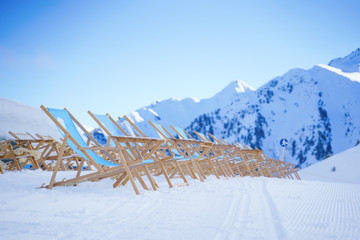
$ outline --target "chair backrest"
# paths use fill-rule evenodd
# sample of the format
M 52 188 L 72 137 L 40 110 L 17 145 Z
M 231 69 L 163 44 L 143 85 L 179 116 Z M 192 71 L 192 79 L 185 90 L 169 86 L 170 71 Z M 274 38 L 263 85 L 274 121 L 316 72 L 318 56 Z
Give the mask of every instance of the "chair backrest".
M 128 132 L 132 137 L 136 137 L 136 135 L 133 129 L 127 119 L 123 118 L 119 119 L 121 120 L 121 122 Z
M 125 135 L 111 120 L 107 115 L 93 114 L 105 127 L 113 136 L 123 136 Z
M 174 129 L 174 131 L 180 136 L 178 137 L 184 139 L 188 140 L 190 139 L 184 130 L 185 129 L 183 129 L 179 127 L 170 126 Z
M 38 140 L 35 137 L 28 132 L 22 133 L 15 133 L 11 131 L 7 132 L 13 137 L 18 140 L 22 139 L 33 140 Z
M 208 138 L 202 133 L 198 132 L 198 133 L 200 136 L 204 141 L 208 140 Z
M 114 142 L 110 137 L 111 136 L 122 136 L 126 134 L 124 132 L 120 132 L 125 130 L 121 129 L 120 129 L 113 123 L 108 115 L 93 114 L 92 112 L 88 111 L 89 115 L 95 120 L 102 130 L 104 134 L 107 139 L 107 145 L 108 143 L 110 147 L 115 147 L 116 145 Z
M 172 137 L 170 136 L 169 136 L 162 126 L 161 124 L 149 122 L 152 126 L 153 125 L 157 133 L 161 139 L 167 139 Z
M 60 125 L 64 127 L 68 133 L 72 136 L 73 140 L 69 139 L 67 140 L 67 144 L 78 154 L 82 157 L 87 160 L 89 160 L 87 156 L 85 155 L 83 151 L 84 151 L 97 163 L 101 165 L 108 166 L 119 166 L 119 164 L 113 163 L 106 160 L 102 158 L 93 151 L 91 150 L 80 150 L 73 141 L 74 140 L 81 147 L 85 148 L 89 148 L 88 144 L 87 144 L 81 136 L 76 127 L 70 115 L 66 110 L 60 109 L 47 108 L 48 112 L 55 118 L 56 122 L 54 121 L 57 126 L 59 131 L 64 138 L 66 133 L 58 126 Z

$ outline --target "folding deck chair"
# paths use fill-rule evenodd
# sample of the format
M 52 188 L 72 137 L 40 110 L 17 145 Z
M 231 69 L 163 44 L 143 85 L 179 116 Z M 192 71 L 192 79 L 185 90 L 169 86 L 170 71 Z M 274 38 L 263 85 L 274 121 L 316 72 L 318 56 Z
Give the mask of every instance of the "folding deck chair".
M 98 181 L 105 178 L 115 177 L 117 179 L 113 186 L 113 187 L 117 187 L 120 183 L 130 181 L 136 194 L 140 194 L 134 179 L 135 176 L 141 184 L 143 181 L 137 171 L 142 165 L 142 161 L 147 159 L 137 159 L 133 162 L 123 154 L 130 151 L 133 148 L 119 144 L 120 141 L 131 141 L 131 139 L 118 139 L 115 141 L 116 145 L 115 147 L 106 146 L 106 147 L 98 146 L 90 148 L 77 130 L 76 125 L 79 127 L 78 122 L 66 109 L 59 109 L 47 108 L 42 105 L 41 108 L 57 126 L 64 139 L 59 151 L 58 159 L 49 185 L 42 186 L 50 189 L 55 186 L 67 186 L 74 185 L 86 181 Z M 82 167 L 79 168 L 75 177 L 67 180 L 56 182 L 55 179 L 62 157 L 63 150 L 67 144 L 78 154 L 81 156 L 81 167 L 86 161 L 96 168 L 97 172 L 87 173 L 83 175 Z M 145 152 L 149 151 L 153 151 L 153 149 L 146 149 Z M 116 158 L 111 157 L 116 155 Z
M 37 134 L 33 135 L 28 132 L 22 133 L 15 133 L 9 130 L 9 134 L 14 138 L 14 142 L 19 143 L 23 147 L 25 152 L 37 151 L 38 155 L 36 159 L 41 169 L 51 171 L 53 170 L 55 165 L 58 154 L 59 154 L 57 150 L 56 145 L 62 145 L 57 141 L 49 136 L 44 136 Z M 77 169 L 80 165 L 79 160 L 80 156 L 74 153 L 71 148 L 67 146 L 64 151 L 63 157 L 63 161 L 60 165 L 60 169 L 64 171 Z M 37 168 L 37 165 L 33 165 L 28 164 L 28 168 L 32 169 Z M 90 166 L 86 166 L 83 168 L 90 170 Z
M 186 178 L 184 173 L 188 173 L 194 179 L 198 179 L 195 172 L 193 171 L 192 164 L 189 157 L 184 157 L 184 154 L 186 155 L 189 153 L 185 152 L 190 150 L 186 148 L 181 148 L 181 145 L 174 145 L 173 141 L 168 139 L 165 135 L 161 134 L 155 129 L 156 133 L 158 134 L 159 138 L 165 140 L 165 144 L 161 147 L 157 153 L 158 157 L 162 163 L 166 164 L 166 170 L 170 170 L 169 176 L 171 179 L 177 176 L 183 179 L 184 183 L 179 186 L 188 185 Z M 131 125 L 131 127 L 135 130 L 134 133 L 138 136 L 147 136 L 126 116 L 121 117 L 123 118 L 118 118 L 120 122 L 127 123 L 127 126 Z M 170 186 L 170 179 L 167 179 L 169 184 Z M 183 154 L 179 154 L 178 150 L 183 153 Z M 203 179 L 200 175 L 200 180 L 203 181 Z M 132 132 L 131 128 L 129 132 Z M 180 184 L 176 184 L 177 187 Z
M 268 177 L 272 177 L 285 178 L 293 179 L 295 178 L 291 175 L 293 174 L 297 180 L 301 180 L 301 179 L 297 172 L 299 169 L 294 167 L 291 163 L 282 161 L 277 159 L 273 159 L 268 157 L 264 154 L 262 150 L 256 149 L 252 149 L 248 146 L 244 145 L 243 148 L 245 150 L 240 150 L 244 153 L 248 153 L 246 154 L 249 155 L 249 151 L 253 158 L 257 159 L 259 165 L 262 169 L 262 170 Z M 239 144 L 235 143 L 235 144 L 239 146 Z
M 146 142 L 153 141 L 158 143 L 157 148 L 152 152 L 150 157 L 151 159 L 145 167 L 148 174 L 150 172 L 155 175 L 164 175 L 170 187 L 189 185 L 179 166 L 175 163 L 175 167 L 178 171 L 180 176 L 184 182 L 183 184 L 173 184 L 170 179 L 165 166 L 166 166 L 173 162 L 172 159 L 166 158 L 165 159 L 160 156 L 164 148 L 165 140 L 150 138 L 146 136 L 138 129 L 132 129 L 129 122 L 123 122 L 125 129 L 108 114 L 104 115 L 94 114 L 90 111 L 88 111 L 89 115 L 93 118 L 104 132 L 108 136 L 106 145 L 113 144 L 111 139 L 117 136 L 124 136 L 130 138 L 134 140 L 131 144 L 136 148 L 139 146 L 143 146 Z M 158 187 L 157 183 L 153 180 L 151 183 L 154 190 L 156 190 Z M 137 153 L 133 153 L 134 156 Z M 131 145 L 128 143 L 124 143 L 126 144 Z
M 159 138 L 165 141 L 158 150 L 155 154 L 155 156 L 161 167 L 161 172 L 155 173 L 156 176 L 163 174 L 165 177 L 170 188 L 184 186 L 188 186 L 189 184 L 185 176 L 183 167 L 182 166 L 184 162 L 180 159 L 175 156 L 172 150 L 168 141 L 159 134 Z M 123 124 L 124 124 L 127 131 L 131 136 L 147 137 L 127 116 L 123 116 L 123 118 L 117 118 Z M 179 178 L 183 180 L 183 183 L 172 184 L 171 179 L 175 178 Z
M 8 171 L 16 170 L 20 170 L 28 168 L 29 169 L 40 169 L 39 164 L 37 161 L 39 157 L 39 153 L 36 151 L 27 149 L 24 145 L 27 142 L 16 142 L 12 140 L 8 140 L 0 142 L 0 159 L 3 170 L 10 170 Z
M 230 163 L 231 166 L 234 171 L 235 172 L 241 176 L 248 176 L 246 175 L 255 176 L 267 176 L 262 170 L 262 166 L 259 165 L 257 155 L 254 154 L 254 151 L 247 149 L 246 150 L 242 148 L 236 144 L 231 144 L 224 140 L 225 139 L 220 139 L 209 133 L 210 137 L 220 146 L 224 147 L 229 146 L 233 147 L 233 150 L 231 154 L 232 155 Z
M 219 179 L 221 175 L 226 178 L 235 176 L 232 171 L 229 167 L 226 160 L 227 156 L 226 152 L 219 152 L 217 146 L 213 144 L 213 142 L 208 139 L 204 138 L 200 138 L 200 141 L 209 146 L 209 151 L 205 153 L 204 158 L 197 158 L 197 160 L 201 166 L 203 170 L 206 175 L 215 175 Z M 175 127 L 170 125 L 174 132 L 181 138 L 187 140 L 195 140 L 190 134 L 183 129 L 179 127 Z M 199 156 L 199 154 L 196 155 Z
M 157 132 L 160 135 L 164 138 L 169 142 L 171 147 L 172 153 L 176 154 L 185 162 L 183 163 L 187 163 L 187 173 L 193 178 L 202 181 L 206 180 L 206 175 L 203 168 L 204 165 L 199 163 L 205 160 L 208 160 L 209 154 L 208 154 L 213 144 L 209 142 L 205 142 L 193 139 L 176 138 L 173 134 L 160 124 L 152 123 L 150 120 L 149 123 Z
M 222 139 L 219 139 L 209 133 L 210 137 L 212 138 L 215 143 L 214 145 L 218 152 L 223 152 L 228 154 L 226 159 L 224 159 L 224 162 L 228 162 L 226 163 L 227 169 L 232 169 L 232 173 L 237 175 L 244 176 L 250 175 L 251 176 L 259 175 L 259 171 L 261 175 L 262 173 L 257 165 L 256 160 L 252 158 L 250 160 L 246 154 L 246 157 L 239 155 L 239 148 L 237 145 L 231 144 Z M 210 138 L 201 133 L 194 132 L 200 139 L 205 139 L 211 142 Z
M 264 154 L 262 150 L 257 149 L 253 149 L 250 147 L 245 145 L 241 146 L 235 142 L 236 150 L 236 155 L 239 156 L 234 159 L 239 159 L 239 157 L 244 160 L 247 164 L 247 168 L 243 174 L 247 174 L 250 170 L 251 176 L 260 176 L 273 177 L 294 179 L 291 174 L 293 173 L 298 180 L 301 180 L 297 173 L 292 170 L 293 165 L 289 163 L 285 163 L 279 160 L 269 158 Z M 220 144 L 230 144 L 226 140 L 217 138 L 211 134 L 209 134 L 214 140 Z M 238 166 L 238 162 L 234 162 L 236 167 L 237 164 Z M 240 168 L 244 171 L 244 167 Z

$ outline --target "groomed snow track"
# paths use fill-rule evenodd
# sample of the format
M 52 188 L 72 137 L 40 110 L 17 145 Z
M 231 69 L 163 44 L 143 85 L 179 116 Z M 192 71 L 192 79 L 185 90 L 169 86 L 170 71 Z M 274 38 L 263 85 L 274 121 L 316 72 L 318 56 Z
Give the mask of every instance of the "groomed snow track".
M 37 171 L 29 172 L 8 172 L 0 176 L 0 186 L 2 190 L 0 197 L 0 239 L 58 239 L 158 239 L 214 239 L 218 240 L 235 239 L 360 239 L 360 184 L 332 183 L 313 181 L 303 181 L 245 177 L 222 180 L 211 178 L 204 182 L 192 181 L 190 186 L 172 189 L 167 188 L 166 182 L 159 179 L 160 190 L 150 191 L 135 197 L 130 185 L 113 190 L 110 179 L 94 183 L 85 183 L 75 187 L 64 187 L 51 190 L 43 189 L 36 189 L 40 183 L 49 180 L 50 173 Z M 64 178 L 67 172 L 61 172 Z

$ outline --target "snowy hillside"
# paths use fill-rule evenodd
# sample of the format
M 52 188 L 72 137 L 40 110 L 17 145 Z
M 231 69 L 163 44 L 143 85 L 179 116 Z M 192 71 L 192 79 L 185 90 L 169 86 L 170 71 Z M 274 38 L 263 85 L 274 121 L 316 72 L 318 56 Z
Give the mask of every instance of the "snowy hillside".
M 357 146 L 328 158 L 324 161 L 322 161 L 304 169 L 302 169 L 299 173 L 302 179 L 309 180 L 314 180 L 330 182 L 336 182 L 353 183 L 360 184 L 360 174 L 358 170 L 360 169 L 360 144 Z
M 12 139 L 13 137 L 7 133 L 10 131 L 17 133 L 22 133 L 29 132 L 30 134 L 34 134 L 49 135 L 55 138 L 60 138 L 59 132 L 54 124 L 44 112 L 39 108 L 35 108 L 28 105 L 11 100 L 10 99 L 0 98 L 0 139 Z
M 221 92 L 210 99 L 200 100 L 189 99 L 179 100 L 171 99 L 155 103 L 131 113 L 132 117 L 148 135 L 155 136 L 147 124 L 148 120 L 159 122 L 165 125 L 170 124 L 185 127 L 190 133 L 194 130 L 206 133 L 211 133 L 231 141 L 235 141 L 263 149 L 268 156 L 277 158 L 281 157 L 280 139 L 286 137 L 290 142 L 290 146 L 286 148 L 285 159 L 303 167 L 308 166 L 331 155 L 353 147 L 360 138 L 360 123 L 355 120 L 360 119 L 360 74 L 359 70 L 360 58 L 360 48 L 345 57 L 332 60 L 328 65 L 317 65 L 308 70 L 300 69 L 293 69 L 280 77 L 276 77 L 255 91 L 243 82 L 239 81 L 233 82 Z

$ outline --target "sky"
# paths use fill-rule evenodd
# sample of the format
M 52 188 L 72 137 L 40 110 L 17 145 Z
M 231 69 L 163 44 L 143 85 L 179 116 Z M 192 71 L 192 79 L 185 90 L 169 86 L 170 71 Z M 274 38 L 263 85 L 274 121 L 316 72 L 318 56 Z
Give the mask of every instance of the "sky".
M 85 126 L 94 123 L 87 114 L 88 110 L 100 114 L 108 113 L 114 117 L 123 115 L 159 100 L 192 97 L 203 99 L 211 97 L 235 80 L 242 80 L 256 89 L 275 77 L 282 75 L 292 68 L 308 69 L 317 64 L 327 64 L 331 59 L 344 56 L 360 47 L 360 0 L 331 0 L 275 1 L 209 0 L 183 0 L 179 1 L 135 0 L 98 1 L 92 0 L 31 0 L 0 0 L 0 96 L 36 107 L 43 105 L 54 108 L 68 108 Z

